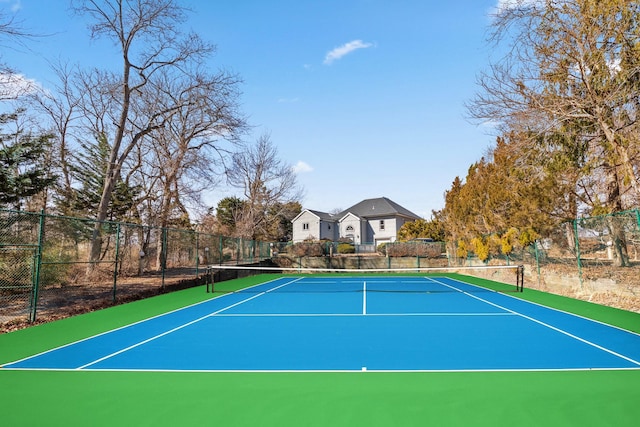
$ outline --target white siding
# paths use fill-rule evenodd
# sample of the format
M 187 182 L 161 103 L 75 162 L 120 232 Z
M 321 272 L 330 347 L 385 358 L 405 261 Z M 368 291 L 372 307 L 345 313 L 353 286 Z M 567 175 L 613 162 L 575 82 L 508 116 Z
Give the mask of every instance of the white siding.
M 370 218 L 368 222 L 369 228 L 372 232 L 371 240 L 368 242 L 378 244 L 384 242 L 390 242 L 395 241 L 397 233 L 397 228 L 398 219 L 395 217 L 378 217 L 380 218 L 371 219 Z M 384 221 L 384 229 L 381 229 L 381 221 Z
M 309 238 L 318 239 L 320 238 L 320 220 L 317 216 L 310 212 L 307 211 L 300 214 L 293 223 L 293 242 L 300 242 Z
M 338 224 L 331 221 L 324 221 L 320 220 L 320 228 L 319 239 L 327 239 L 333 241 L 337 240 L 337 232 Z
M 340 220 L 340 237 L 352 239 L 355 244 L 359 244 L 363 242 L 363 237 L 367 238 L 366 237 L 366 226 L 360 218 L 352 214 L 348 214 Z

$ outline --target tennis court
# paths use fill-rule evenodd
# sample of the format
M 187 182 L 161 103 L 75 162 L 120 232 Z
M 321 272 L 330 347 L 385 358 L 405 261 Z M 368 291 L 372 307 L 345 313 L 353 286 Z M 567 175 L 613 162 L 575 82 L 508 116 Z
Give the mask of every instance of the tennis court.
M 640 369 L 640 335 L 614 326 L 517 298 L 515 293 L 494 291 L 465 281 L 462 275 L 341 275 L 321 276 L 302 274 L 298 275 L 264 275 L 256 285 L 232 292 L 219 292 L 209 299 L 91 336 L 4 364 L 3 370 L 161 371 L 184 372 L 341 372 L 364 371 L 413 372 L 636 370 Z
M 269 274 L 215 283 L 215 293 L 207 293 L 204 286 L 170 293 L 0 335 L 0 396 L 2 425 L 21 426 L 168 426 L 179 425 L 290 426 L 477 426 L 635 426 L 640 415 L 638 353 L 639 314 L 528 289 L 514 293 L 513 281 L 506 284 L 467 275 L 407 274 L 408 280 L 375 275 L 332 275 L 327 277 Z

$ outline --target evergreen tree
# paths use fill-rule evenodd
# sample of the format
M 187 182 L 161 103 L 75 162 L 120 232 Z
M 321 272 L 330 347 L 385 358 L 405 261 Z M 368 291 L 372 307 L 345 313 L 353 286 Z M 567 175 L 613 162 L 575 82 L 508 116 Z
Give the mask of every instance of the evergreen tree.
M 5 134 L 5 126 L 17 120 L 24 110 L 19 110 L 10 114 L 0 114 L 0 206 L 6 206 L 21 209 L 25 199 L 40 193 L 52 184 L 56 178 L 51 175 L 44 160 L 45 155 L 51 144 L 52 135 L 47 134 L 33 135 L 26 133 L 19 129 Z
M 445 241 L 445 233 L 444 226 L 440 218 L 441 215 L 439 211 L 432 211 L 433 217 L 430 221 L 421 219 L 403 224 L 398 231 L 398 240 L 406 241 L 418 238 L 430 238 L 436 241 Z
M 220 228 L 219 232 L 224 234 L 235 235 L 236 225 L 240 220 L 245 202 L 239 198 L 235 197 L 226 197 L 219 201 L 216 210 L 216 215 Z

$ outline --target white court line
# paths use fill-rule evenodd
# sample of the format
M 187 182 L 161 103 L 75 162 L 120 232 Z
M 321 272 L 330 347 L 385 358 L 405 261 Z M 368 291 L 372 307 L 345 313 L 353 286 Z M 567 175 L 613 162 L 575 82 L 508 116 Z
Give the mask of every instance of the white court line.
M 273 291 L 300 280 L 299 278 L 257 294 L 228 306 L 199 318 L 176 327 L 170 330 L 154 336 L 142 341 L 110 354 L 86 364 L 76 368 L 76 370 L 81 370 L 87 367 L 108 359 L 145 344 L 194 324 L 199 322 L 207 318 L 217 315 L 217 314 L 235 307 Z
M 433 280 L 445 286 L 458 291 L 468 296 L 493 306 L 512 313 L 560 333 L 598 349 L 628 361 L 639 366 L 640 368 L 640 362 L 602 346 L 573 334 L 569 332 L 534 318 L 489 301 L 442 282 L 438 280 Z
M 366 298 L 367 294 L 366 287 L 366 281 L 364 281 L 363 284 L 363 309 L 362 314 L 365 315 L 367 314 L 367 302 Z
M 489 317 L 496 316 L 515 316 L 518 314 L 509 312 L 489 313 L 481 312 L 477 313 L 469 312 L 462 313 L 452 312 L 444 312 L 440 313 L 434 312 L 404 312 L 402 313 L 318 313 L 249 313 L 245 314 L 239 313 L 223 314 L 216 314 L 216 317 L 252 317 L 256 318 L 263 317 L 361 317 L 365 315 L 369 317 L 455 317 L 463 317 L 467 316 L 472 317 L 485 316 Z
M 257 369 L 253 370 L 231 369 L 196 369 L 192 370 L 168 369 L 88 369 L 84 371 L 113 372 L 167 372 L 214 373 L 361 373 L 369 373 L 373 374 L 378 373 L 469 373 L 473 372 L 480 373 L 503 372 L 556 372 L 613 371 L 638 371 L 640 368 L 631 367 L 629 368 L 525 368 L 521 369 L 515 368 L 491 368 L 483 369 L 479 368 L 459 369 L 365 369 L 309 369 Z M 42 369 L 51 371 L 56 369 Z
M 586 368 L 491 368 L 484 369 L 480 368 L 442 369 L 374 369 L 368 368 L 367 370 L 357 369 L 317 369 L 313 368 L 307 369 L 193 369 L 152 369 L 130 368 L 92 368 L 84 369 L 83 372 L 156 372 L 179 373 L 271 373 L 275 374 L 282 373 L 359 373 L 361 372 L 373 374 L 378 373 L 466 373 L 475 372 L 480 373 L 503 372 L 572 372 L 615 371 L 639 371 L 640 367 L 611 368 L 609 367 L 588 367 Z M 63 368 L 11 368 L 12 371 L 68 372 L 73 372 L 77 369 Z

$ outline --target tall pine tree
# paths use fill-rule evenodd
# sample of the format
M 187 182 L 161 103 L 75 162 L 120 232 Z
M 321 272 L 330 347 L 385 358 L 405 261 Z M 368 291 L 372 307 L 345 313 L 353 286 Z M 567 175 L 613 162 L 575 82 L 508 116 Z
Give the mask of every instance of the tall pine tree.
M 33 135 L 25 132 L 18 127 L 14 130 L 4 130 L 10 123 L 16 122 L 24 110 L 20 109 L 13 113 L 7 114 L 0 114 L 0 207 L 8 207 L 18 209 L 23 208 L 23 204 L 28 198 L 40 193 L 55 182 L 55 177 L 51 175 L 44 160 L 45 155 L 51 144 L 52 135 L 47 134 Z
M 97 217 L 97 211 L 100 201 L 106 172 L 109 159 L 110 147 L 106 138 L 103 134 L 93 143 L 82 143 L 82 150 L 77 154 L 75 163 L 71 170 L 75 180 L 79 183 L 79 187 L 73 196 L 73 200 L 61 202 L 66 205 L 77 214 L 84 216 Z M 115 185 L 114 194 L 109 207 L 107 220 L 124 220 L 131 216 L 131 212 L 135 207 L 137 197 L 139 193 L 139 188 L 127 185 L 119 176 Z

